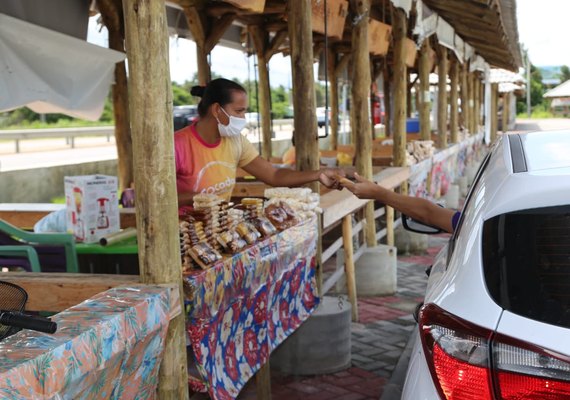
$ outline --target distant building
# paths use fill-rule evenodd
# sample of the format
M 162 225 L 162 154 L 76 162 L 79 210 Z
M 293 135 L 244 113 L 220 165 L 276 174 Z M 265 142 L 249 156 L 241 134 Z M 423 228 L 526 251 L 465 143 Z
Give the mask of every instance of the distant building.
M 545 78 L 543 79 L 542 80 L 542 84 L 547 88 L 553 88 L 561 83 L 559 78 Z
M 550 107 L 552 113 L 559 116 L 570 117 L 570 80 L 565 82 L 546 92 L 543 96 L 545 98 L 551 100 Z

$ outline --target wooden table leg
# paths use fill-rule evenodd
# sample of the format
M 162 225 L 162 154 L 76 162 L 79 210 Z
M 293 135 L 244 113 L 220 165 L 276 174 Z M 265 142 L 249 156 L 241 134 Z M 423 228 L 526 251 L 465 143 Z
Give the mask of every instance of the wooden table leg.
M 392 246 L 394 246 L 395 241 L 394 234 L 394 210 L 391 206 L 387 206 L 385 207 L 386 223 L 386 237 L 387 245 Z
M 344 253 L 345 255 L 345 274 L 347 285 L 347 289 L 352 308 L 352 321 L 357 322 L 358 320 L 358 310 L 356 289 L 355 276 L 355 270 L 353 254 L 352 229 L 352 220 L 350 214 L 343 217 L 342 229 Z
M 259 400 L 271 400 L 271 379 L 269 358 L 266 363 L 257 371 L 256 375 L 256 398 Z

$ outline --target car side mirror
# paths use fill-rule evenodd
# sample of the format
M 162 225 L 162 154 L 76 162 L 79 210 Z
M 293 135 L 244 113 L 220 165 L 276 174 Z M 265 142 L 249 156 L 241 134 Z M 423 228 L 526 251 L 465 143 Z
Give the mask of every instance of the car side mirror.
M 436 234 L 444 232 L 441 228 L 436 227 L 422 223 L 402 213 L 401 217 L 404 228 L 409 231 L 422 234 Z

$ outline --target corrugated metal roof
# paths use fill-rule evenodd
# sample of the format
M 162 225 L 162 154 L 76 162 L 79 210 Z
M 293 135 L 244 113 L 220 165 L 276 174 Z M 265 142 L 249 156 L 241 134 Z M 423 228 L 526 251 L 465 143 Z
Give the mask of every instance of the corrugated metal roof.
M 552 89 L 546 92 L 543 96 L 545 98 L 551 98 L 570 97 L 570 80 L 567 81 Z

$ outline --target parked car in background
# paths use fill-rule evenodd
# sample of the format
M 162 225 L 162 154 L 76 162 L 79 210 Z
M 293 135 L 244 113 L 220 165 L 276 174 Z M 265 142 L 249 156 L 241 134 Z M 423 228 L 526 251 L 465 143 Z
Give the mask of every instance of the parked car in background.
M 198 117 L 198 111 L 196 105 L 185 105 L 181 106 L 173 106 L 173 113 L 174 131 L 177 131 L 187 126 L 192 124 Z
M 258 127 L 260 124 L 260 117 L 258 113 L 256 112 L 249 112 L 244 114 L 247 122 L 246 124 L 246 128 L 250 129 Z
M 330 125 L 331 117 L 331 112 L 329 108 L 328 113 L 328 119 L 326 118 L 325 107 L 317 107 L 316 109 L 317 123 L 318 127 L 321 128 L 325 126 L 327 122 L 327 120 Z
M 570 399 L 570 201 L 570 131 L 554 131 L 503 135 L 483 161 L 468 195 L 456 231 L 437 257 L 431 269 L 424 304 L 419 310 L 415 343 L 410 360 L 401 399 Z

